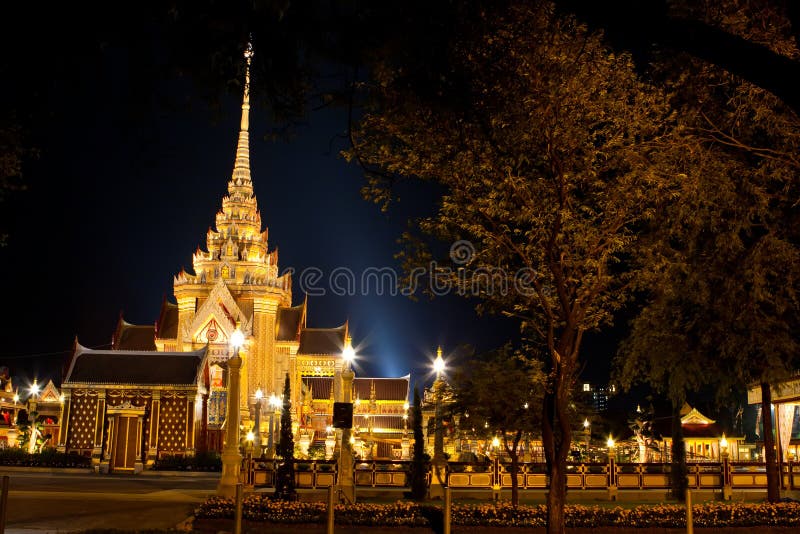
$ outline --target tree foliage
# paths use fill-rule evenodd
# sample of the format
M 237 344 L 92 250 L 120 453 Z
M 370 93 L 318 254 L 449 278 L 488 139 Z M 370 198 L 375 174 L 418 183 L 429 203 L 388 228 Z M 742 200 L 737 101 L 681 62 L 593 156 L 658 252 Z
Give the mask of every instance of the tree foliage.
M 417 501 L 422 501 L 426 498 L 427 492 L 427 475 L 429 458 L 425 452 L 425 446 L 423 433 L 422 412 L 421 400 L 418 388 L 415 387 L 414 392 L 413 404 L 411 408 L 411 413 L 413 433 L 413 447 L 410 476 L 411 490 L 411 498 Z
M 292 426 L 292 414 L 290 380 L 288 372 L 285 377 L 285 381 L 283 395 L 283 402 L 280 423 L 280 437 L 277 449 L 277 453 L 280 458 L 280 463 L 276 471 L 275 497 L 282 500 L 297 500 L 297 493 L 295 489 L 294 470 L 294 446 Z
M 675 94 L 672 102 L 694 148 L 686 157 L 695 170 L 684 183 L 684 200 L 659 214 L 657 224 L 662 230 L 654 234 L 653 253 L 662 257 L 662 269 L 646 284 L 646 305 L 633 322 L 631 335 L 623 345 L 618 360 L 622 382 L 628 386 L 638 379 L 651 383 L 679 408 L 689 393 L 711 383 L 721 400 L 753 383 L 772 384 L 789 375 L 798 366 L 798 336 L 800 261 L 797 200 L 800 140 L 800 120 L 795 112 L 772 94 L 711 64 L 682 56 L 661 57 L 654 72 Z M 695 6 L 692 14 L 744 38 L 764 43 L 778 53 L 797 60 L 800 53 L 773 11 L 758 10 L 756 4 L 744 9 L 735 1 L 719 1 L 714 8 Z M 777 473 L 769 466 L 770 499 L 777 499 Z
M 507 345 L 499 349 L 470 359 L 469 363 L 459 368 L 452 381 L 452 402 L 449 408 L 461 416 L 460 423 L 461 428 L 472 429 L 472 433 L 483 436 L 487 441 L 499 436 L 504 451 L 511 460 L 512 505 L 516 506 L 519 502 L 518 480 L 520 444 L 523 438 L 539 434 L 541 429 L 541 408 L 545 385 L 545 378 L 540 360 L 526 356 Z
M 550 472 L 549 523 L 554 532 L 562 529 L 566 463 L 571 437 L 569 403 L 579 363 L 583 333 L 610 322 L 615 311 L 624 303 L 637 271 L 630 259 L 640 244 L 639 230 L 672 195 L 678 176 L 658 164 L 669 129 L 669 111 L 661 95 L 636 77 L 630 56 L 613 54 L 600 39 L 570 18 L 555 15 L 552 5 L 542 1 L 533 5 L 517 6 L 502 14 L 484 15 L 482 32 L 466 36 L 450 49 L 451 72 L 441 81 L 439 94 L 421 95 L 409 90 L 401 68 L 378 71 L 373 89 L 382 104 L 363 118 L 347 156 L 373 169 L 366 195 L 382 204 L 390 199 L 392 182 L 403 176 L 438 182 L 445 190 L 436 213 L 417 222 L 424 234 L 445 242 L 468 240 L 474 248 L 466 257 L 452 256 L 458 270 L 439 268 L 433 275 L 447 279 L 458 292 L 480 297 L 482 308 L 520 318 L 524 334 L 544 348 L 548 381 L 542 410 L 544 448 Z M 431 252 L 416 245 L 402 257 L 408 270 L 430 265 Z

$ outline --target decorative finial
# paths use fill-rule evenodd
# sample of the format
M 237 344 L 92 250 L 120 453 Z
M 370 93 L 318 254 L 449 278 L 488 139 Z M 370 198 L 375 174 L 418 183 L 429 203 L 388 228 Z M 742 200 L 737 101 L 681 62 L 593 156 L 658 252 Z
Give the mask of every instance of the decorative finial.
M 232 176 L 228 186 L 229 193 L 233 194 L 234 190 L 239 189 L 244 189 L 248 196 L 252 195 L 252 184 L 250 172 L 249 143 L 249 122 L 250 100 L 250 72 L 251 60 L 254 54 L 252 40 L 246 44 L 243 56 L 246 60 L 241 115 L 240 131 Z

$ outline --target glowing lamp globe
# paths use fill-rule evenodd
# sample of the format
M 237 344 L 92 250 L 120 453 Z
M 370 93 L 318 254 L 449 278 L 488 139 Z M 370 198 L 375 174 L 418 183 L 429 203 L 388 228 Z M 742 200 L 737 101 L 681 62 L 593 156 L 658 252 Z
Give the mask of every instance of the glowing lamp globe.
M 348 365 L 354 360 L 355 356 L 355 352 L 352 346 L 348 344 L 343 350 L 342 355 L 343 358 Z
M 728 442 L 726 438 L 724 432 L 720 441 L 720 446 L 723 450 L 728 448 Z
M 445 365 L 443 358 L 441 357 L 441 353 L 439 353 L 434 361 L 433 366 L 435 372 L 439 375 L 444 371 Z
M 611 436 L 609 436 L 607 443 L 608 448 L 612 448 L 615 446 L 615 442 Z
M 249 430 L 246 436 L 246 440 L 250 442 L 254 441 L 255 437 L 255 435 L 253 431 L 251 430 L 250 432 Z
M 261 389 L 259 388 L 258 388 L 255 393 L 255 397 L 259 402 L 263 397 L 263 393 Z
M 242 347 L 244 343 L 244 336 L 242 332 L 237 328 L 232 334 L 230 340 L 231 346 L 236 349 L 238 349 Z
M 36 380 L 34 380 L 34 381 L 30 388 L 30 392 L 32 395 L 36 395 L 38 394 L 40 389 L 38 385 Z
M 495 448 L 499 447 L 500 443 L 499 439 L 498 437 L 494 437 L 492 441 L 492 446 Z

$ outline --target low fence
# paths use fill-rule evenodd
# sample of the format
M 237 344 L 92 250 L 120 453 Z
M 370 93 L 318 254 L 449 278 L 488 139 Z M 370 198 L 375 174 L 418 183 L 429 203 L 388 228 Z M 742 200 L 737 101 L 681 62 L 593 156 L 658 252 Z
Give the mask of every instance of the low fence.
M 567 487 L 573 490 L 598 490 L 614 488 L 618 490 L 668 489 L 671 465 L 662 463 L 567 463 Z M 691 489 L 722 489 L 725 485 L 732 489 L 767 489 L 765 463 L 724 461 L 716 462 L 688 463 L 688 484 Z M 472 463 L 448 462 L 446 485 L 454 489 L 494 489 L 509 488 L 513 485 L 510 464 L 495 460 L 488 463 Z M 388 488 L 401 488 L 409 485 L 410 461 L 375 461 L 356 462 L 354 473 L 355 485 L 359 487 Z M 295 481 L 298 488 L 325 488 L 335 484 L 338 476 L 336 463 L 329 461 L 295 461 Z M 277 462 L 244 459 L 242 473 L 244 483 L 262 487 L 273 487 Z M 517 478 L 520 489 L 545 489 L 549 486 L 545 463 L 520 463 Z M 800 464 L 790 463 L 782 464 L 782 484 L 784 489 L 800 489 Z

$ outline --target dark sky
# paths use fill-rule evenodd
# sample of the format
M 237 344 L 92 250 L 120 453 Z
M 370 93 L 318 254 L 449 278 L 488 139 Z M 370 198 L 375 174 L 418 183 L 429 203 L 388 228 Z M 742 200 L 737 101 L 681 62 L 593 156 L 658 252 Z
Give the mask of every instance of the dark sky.
M 65 70 L 49 64 L 35 114 L 42 118 L 30 135 L 41 156 L 25 172 L 26 191 L 14 194 L 2 206 L 2 219 L 9 233 L 8 245 L 0 248 L 0 272 L 4 281 L 3 334 L 0 362 L 20 377 L 51 377 L 59 383 L 62 361 L 69 353 L 75 335 L 85 347 L 109 345 L 120 310 L 130 323 L 151 324 L 156 320 L 163 295 L 172 298 L 172 278 L 182 267 L 191 268 L 191 256 L 198 245 L 205 247 L 205 235 L 219 209 L 233 165 L 239 120 L 240 94 L 225 99 L 220 114 L 202 104 L 201 91 L 186 80 L 166 77 L 153 83 L 149 99 L 137 93 L 141 65 L 121 46 L 101 50 L 100 59 Z M 251 115 L 251 164 L 253 180 L 264 224 L 270 228 L 270 248 L 280 247 L 280 269 L 294 268 L 294 301 L 302 299 L 299 273 L 308 268 L 319 268 L 324 278 L 315 286 L 328 294 L 309 298 L 309 327 L 338 326 L 348 319 L 365 374 L 399 376 L 410 372 L 423 379 L 429 370 L 429 358 L 440 343 L 447 352 L 462 344 L 474 344 L 479 351 L 496 347 L 518 334 L 514 321 L 475 315 L 474 303 L 456 296 L 413 301 L 403 296 L 370 292 L 344 296 L 332 294 L 328 279 L 335 268 L 348 268 L 358 277 L 366 268 L 400 268 L 393 256 L 408 218 L 429 212 L 434 207 L 435 193 L 420 186 L 402 191 L 402 201 L 387 214 L 361 198 L 359 190 L 364 183 L 360 169 L 339 157 L 347 120 L 345 109 L 331 108 L 310 113 L 289 141 L 266 141 L 270 128 L 267 110 L 255 108 Z M 598 361 L 583 372 L 586 379 L 605 380 L 614 337 L 589 335 L 584 346 L 589 359 Z
M 232 168 L 238 129 L 240 99 L 232 97 L 224 102 L 221 118 L 202 106 L 153 106 L 146 116 L 130 117 L 126 83 L 130 75 L 122 54 L 112 53 L 103 76 L 86 76 L 42 105 L 59 107 L 41 138 L 41 156 L 27 176 L 27 191 L 14 196 L 10 205 L 9 244 L 0 251 L 0 263 L 6 286 L 3 324 L 6 336 L 1 360 L 12 368 L 12 374 L 59 376 L 61 360 L 76 334 L 85 347 L 109 344 L 120 309 L 129 323 L 154 323 L 163 294 L 172 297 L 172 277 L 184 266 L 191 269 L 191 255 L 199 244 L 205 248 L 205 234 L 220 206 Z M 269 129 L 266 111 L 254 109 L 251 118 L 251 169 L 264 224 L 270 228 L 270 248 L 280 247 L 280 269 L 294 268 L 294 302 L 302 300 L 299 273 L 308 267 L 320 269 L 324 279 L 314 285 L 328 294 L 309 298 L 309 326 L 338 326 L 348 318 L 365 372 L 388 376 L 425 372 L 426 357 L 441 343 L 447 350 L 465 342 L 489 349 L 516 334 L 516 324 L 497 318 L 477 318 L 471 303 L 457 297 L 412 301 L 406 297 L 375 294 L 333 295 L 328 280 L 334 268 L 348 268 L 358 277 L 368 267 L 400 269 L 393 257 L 407 218 L 431 208 L 432 193 L 413 189 L 389 215 L 361 198 L 362 172 L 337 155 L 343 144 L 335 137 L 346 128 L 346 111 L 334 108 L 311 113 L 289 142 L 264 140 Z M 159 89 L 179 103 L 194 90 L 188 82 L 166 80 Z

